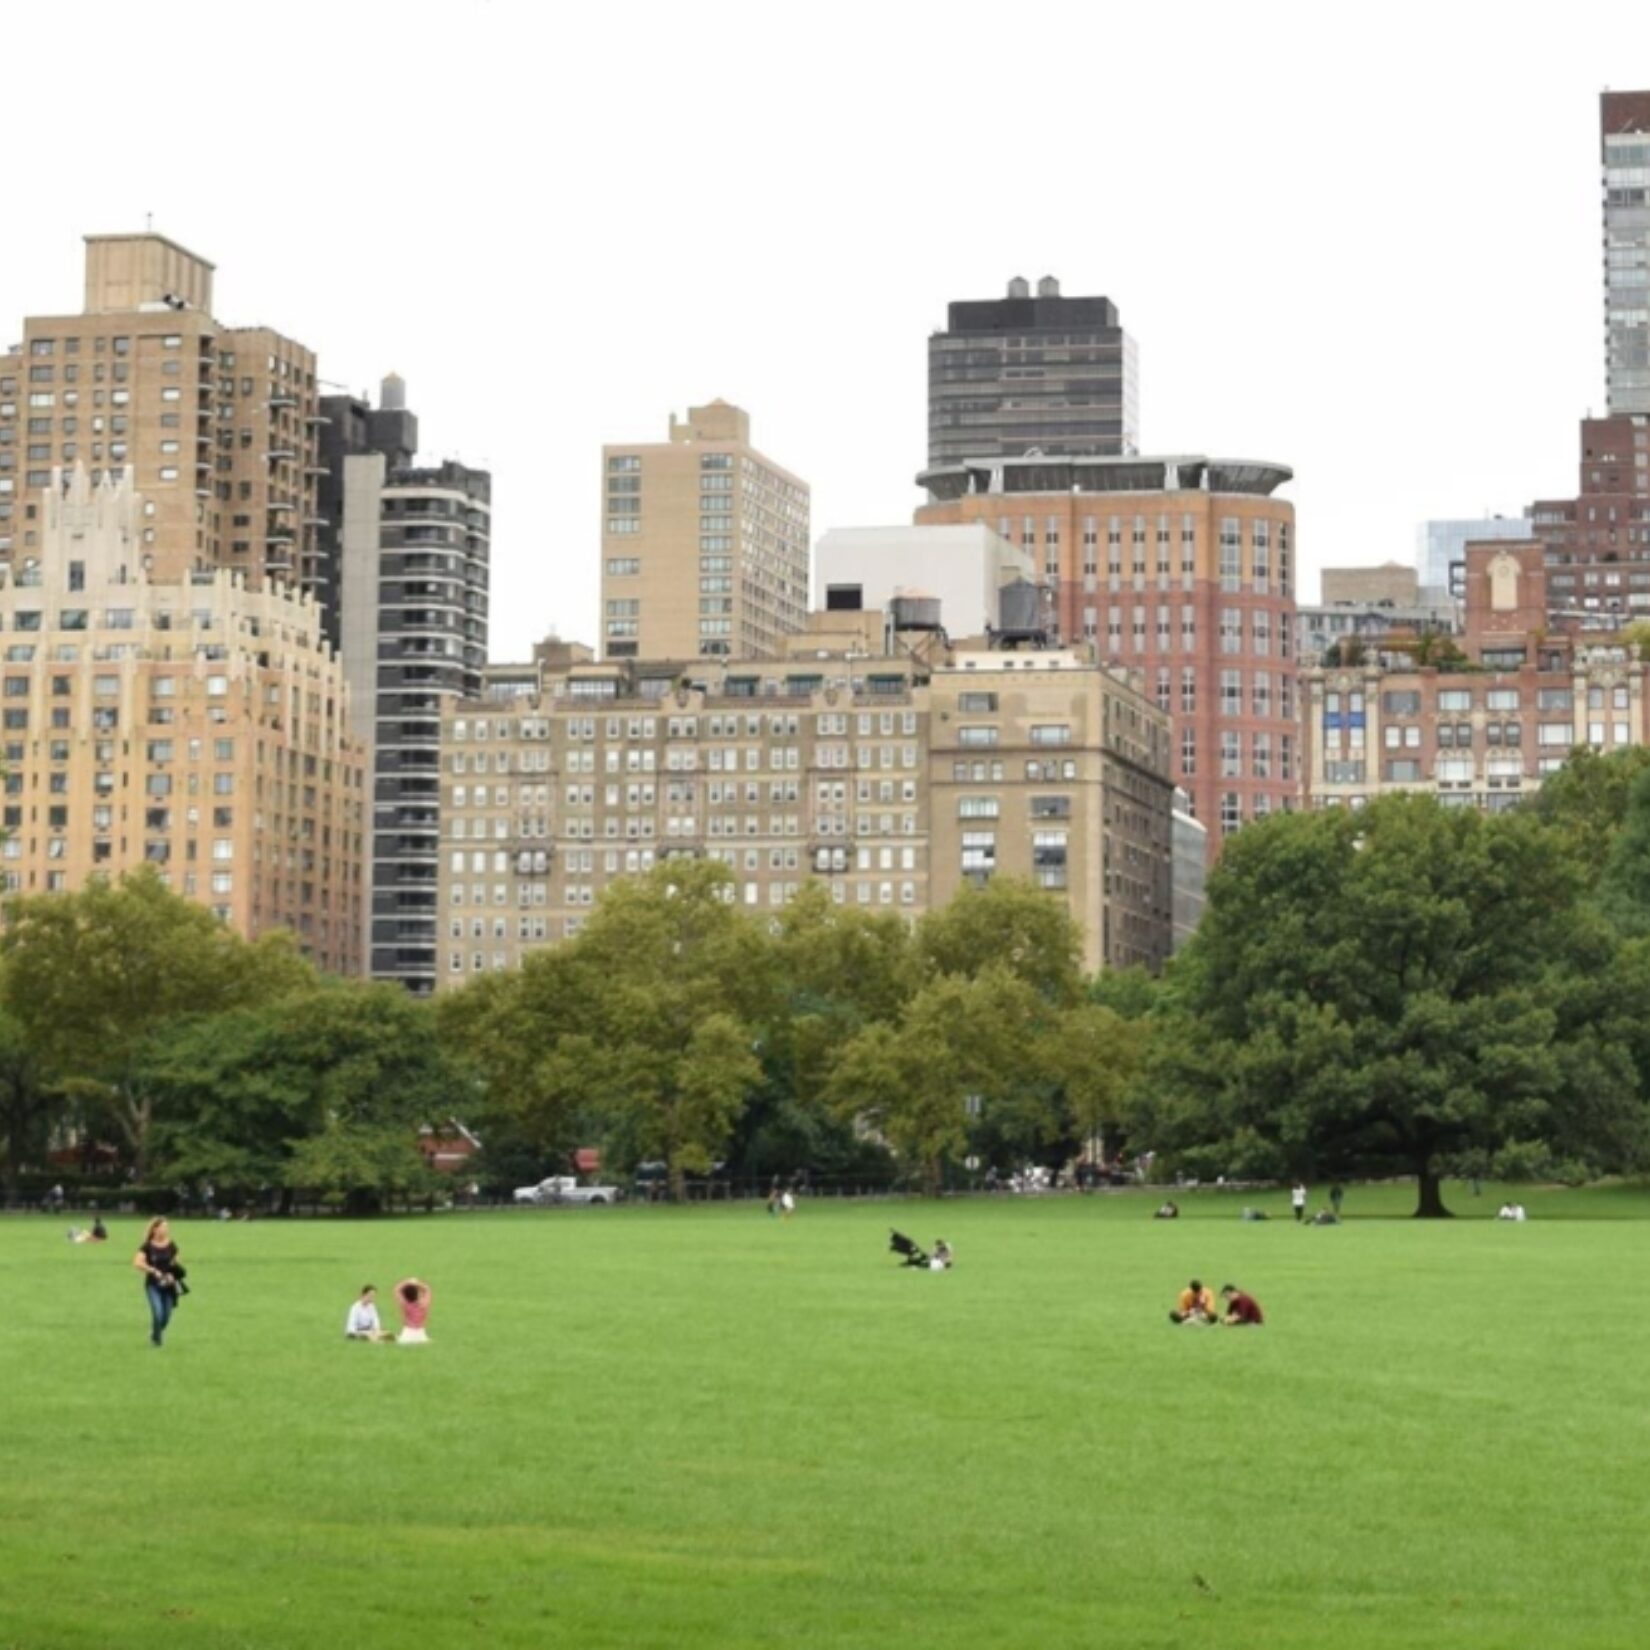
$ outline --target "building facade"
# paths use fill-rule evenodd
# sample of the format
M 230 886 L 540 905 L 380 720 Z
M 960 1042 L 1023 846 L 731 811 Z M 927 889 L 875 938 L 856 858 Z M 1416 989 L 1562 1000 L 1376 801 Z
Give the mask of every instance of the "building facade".
M 931 335 L 929 343 L 929 466 L 936 467 L 963 461 L 1021 457 L 1032 452 L 1073 455 L 1117 455 L 1134 453 L 1139 445 L 1137 370 L 1134 342 L 1122 329 L 1116 305 L 1104 297 L 1063 297 L 1054 276 L 1040 280 L 1034 297 L 1026 280 L 1016 277 L 1001 300 L 951 302 L 946 328 Z
M 1645 666 L 1625 647 L 1554 644 L 1510 669 L 1439 670 L 1406 668 L 1312 669 L 1303 673 L 1309 806 L 1358 806 L 1384 793 L 1415 792 L 1434 795 L 1445 805 L 1500 811 L 1527 799 L 1581 746 L 1608 753 L 1645 742 Z
M 808 611 L 809 495 L 808 485 L 751 446 L 749 414 L 720 400 L 690 410 L 684 423 L 671 417 L 668 442 L 604 446 L 602 456 L 602 650 L 604 658 L 773 658 L 782 653 L 784 638 L 804 628 Z
M 936 906 L 999 873 L 1028 879 L 1063 897 L 1084 936 L 1085 968 L 1144 966 L 1157 971 L 1172 950 L 1172 800 L 1169 723 L 1123 675 L 1102 668 L 1089 648 L 1021 651 L 958 651 L 929 680 L 930 889 Z
M 158 578 L 147 568 L 147 502 L 127 470 L 92 481 L 86 465 L 55 474 L 39 493 L 35 546 L 0 575 L 5 836 L 0 851 L 8 893 L 75 889 L 93 875 L 117 876 L 144 863 L 249 938 L 279 927 L 291 930 L 304 954 L 326 971 L 358 975 L 362 965 L 364 782 L 362 752 L 348 729 L 346 682 L 309 598 L 274 584 L 253 591 L 225 567 Z
M 1084 928 L 1087 963 L 1161 960 L 1169 946 L 1167 720 L 1115 676 L 1071 654 L 979 655 L 931 666 L 912 651 L 889 657 L 838 648 L 823 629 L 784 661 L 665 663 L 585 660 L 564 649 L 537 667 L 493 666 L 481 697 L 446 705 L 443 718 L 444 837 L 440 873 L 443 984 L 514 966 L 530 951 L 578 934 L 607 883 L 681 854 L 720 860 L 732 871 L 737 903 L 754 912 L 776 912 L 811 878 L 826 882 L 838 904 L 914 917 L 968 883 L 1011 872 L 1031 877 L 1068 902 Z
M 1610 414 L 1650 414 L 1650 91 L 1603 92 L 1600 109 L 1600 140 L 1603 193 L 1608 407 Z
M 1463 587 L 1465 547 L 1468 542 L 1528 540 L 1533 536 L 1533 525 L 1528 517 L 1487 516 L 1479 518 L 1461 518 L 1430 520 L 1421 524 L 1416 530 L 1416 568 L 1419 586 L 1444 590 L 1458 597 Z
M 901 526 L 831 530 L 823 535 L 815 549 L 815 610 L 889 612 L 896 597 L 915 598 L 937 603 L 937 620 L 952 638 L 980 637 L 1003 628 L 1001 595 L 1005 585 L 1036 579 L 1036 570 L 1026 553 L 980 522 L 949 526 Z
M 1039 458 L 947 465 L 919 476 L 932 500 L 915 513 L 920 524 L 983 522 L 1024 551 L 1056 594 L 1059 635 L 1070 643 L 1092 642 L 1104 663 L 1139 671 L 1150 699 L 1173 720 L 1173 777 L 1188 793 L 1215 855 L 1225 834 L 1249 820 L 1296 806 L 1300 793 L 1294 645 L 1296 544 L 1293 506 L 1274 493 L 1292 474 L 1285 466 L 1184 456 L 1080 459 Z
M 351 716 L 371 774 L 371 834 L 367 950 L 370 973 L 424 995 L 435 988 L 438 964 L 438 882 L 442 835 L 440 749 L 443 712 L 448 703 L 480 694 L 487 652 L 491 486 L 489 474 L 451 461 L 430 467 L 391 468 L 383 450 L 347 454 L 343 459 L 342 610 L 343 656 L 351 691 Z
M 380 405 L 375 409 L 366 396 L 333 395 L 320 398 L 318 502 L 319 523 L 305 584 L 322 608 L 329 638 L 336 649 L 342 645 L 343 539 L 347 458 L 381 453 L 387 472 L 413 467 L 418 454 L 418 421 L 406 406 L 405 383 L 392 373 L 381 382 Z
M 84 309 L 78 314 L 27 317 L 19 351 L 0 357 L 0 560 L 26 560 L 42 543 L 44 491 L 53 472 L 85 464 L 94 486 L 129 469 L 143 498 L 142 550 L 155 577 L 168 579 L 219 566 L 237 571 L 249 588 L 277 580 L 315 594 L 319 409 L 314 355 L 268 327 L 228 327 L 211 316 L 214 266 L 159 234 L 87 236 Z

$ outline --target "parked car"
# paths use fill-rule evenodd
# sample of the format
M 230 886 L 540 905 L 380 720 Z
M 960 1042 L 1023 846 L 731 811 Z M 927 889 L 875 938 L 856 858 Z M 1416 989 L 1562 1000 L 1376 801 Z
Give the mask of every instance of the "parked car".
M 620 1189 L 613 1186 L 580 1186 L 574 1176 L 559 1175 L 549 1177 L 532 1186 L 517 1188 L 514 1192 L 514 1203 L 538 1206 L 563 1205 L 608 1205 L 616 1203 L 621 1195 Z

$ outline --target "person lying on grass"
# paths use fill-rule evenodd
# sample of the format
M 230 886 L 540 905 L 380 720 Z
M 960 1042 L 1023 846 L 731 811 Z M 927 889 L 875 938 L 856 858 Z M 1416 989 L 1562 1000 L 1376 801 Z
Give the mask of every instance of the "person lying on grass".
M 891 1229 L 889 1249 L 903 1257 L 903 1266 L 926 1269 L 929 1265 L 929 1257 L 916 1242 L 896 1229 Z
M 1179 1324 L 1191 1323 L 1208 1324 L 1216 1321 L 1217 1309 L 1213 1292 L 1199 1280 L 1193 1278 L 1178 1296 L 1176 1308 L 1169 1313 L 1170 1321 Z
M 1264 1324 L 1264 1315 L 1259 1303 L 1250 1295 L 1229 1283 L 1221 1289 L 1221 1295 L 1226 1304 L 1226 1315 L 1222 1321 L 1225 1326 L 1259 1326 Z

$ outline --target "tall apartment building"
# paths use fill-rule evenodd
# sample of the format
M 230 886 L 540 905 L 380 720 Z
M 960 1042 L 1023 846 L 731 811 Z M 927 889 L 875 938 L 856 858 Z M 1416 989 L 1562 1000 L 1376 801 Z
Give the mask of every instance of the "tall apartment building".
M 1600 104 L 1600 141 L 1603 193 L 1605 272 L 1606 370 L 1608 409 L 1611 414 L 1650 414 L 1650 91 L 1603 92 Z
M 744 411 L 721 400 L 690 409 L 685 423 L 672 418 L 665 443 L 603 446 L 602 650 L 606 658 L 772 658 L 782 653 L 784 637 L 805 628 L 808 607 L 809 489 L 805 483 L 758 452 L 750 443 L 750 420 Z
M 143 497 L 142 551 L 157 579 L 220 566 L 240 572 L 250 588 L 275 579 L 315 592 L 319 418 L 314 355 L 268 327 L 229 327 L 212 318 L 213 265 L 159 234 L 87 236 L 84 299 L 80 314 L 27 317 L 21 344 L 0 358 L 0 559 L 26 561 L 42 543 L 44 500 L 53 472 L 85 464 L 94 485 L 129 468 Z
M 363 754 L 348 729 L 344 677 L 309 598 L 276 585 L 252 590 L 226 568 L 162 573 L 151 570 L 148 531 L 155 519 L 128 466 L 112 473 L 106 461 L 95 486 L 84 461 L 66 475 L 54 471 L 39 492 L 29 555 L 0 570 L 0 625 L 6 636 L 0 691 L 5 833 L 0 853 L 8 893 L 75 889 L 94 873 L 115 876 L 144 863 L 248 937 L 285 927 L 318 966 L 344 975 L 361 972 Z
M 445 705 L 480 693 L 487 651 L 491 487 L 489 474 L 449 461 L 429 468 L 390 464 L 404 451 L 398 435 L 379 450 L 345 451 L 342 457 L 342 646 L 355 731 L 366 750 L 371 783 L 370 905 L 366 945 L 372 977 L 398 981 L 420 995 L 434 989 L 437 969 L 437 887 L 441 841 L 440 734 Z
M 1533 530 L 1547 569 L 1548 624 L 1561 630 L 1609 630 L 1650 610 L 1650 414 L 1622 414 L 1603 419 L 1584 419 L 1580 426 L 1579 494 L 1573 499 L 1537 501 L 1530 509 Z M 1469 581 L 1474 561 L 1470 542 L 1465 553 Z
M 1204 458 L 1206 457 L 1033 458 L 951 463 L 918 476 L 931 501 L 915 513 L 919 524 L 984 522 L 1031 557 L 1040 577 L 1055 589 L 1059 635 L 1069 643 L 1092 642 L 1105 663 L 1140 671 L 1148 697 L 1174 721 L 1173 777 L 1189 794 L 1215 856 L 1225 833 L 1252 819 L 1296 805 L 1300 792 L 1294 646 L 1296 544 L 1293 506 L 1273 495 L 1293 474 L 1283 465 Z
M 1174 798 L 1168 720 L 1121 676 L 1100 667 L 1089 649 L 1015 652 L 958 652 L 929 680 L 930 889 L 935 904 L 944 904 L 963 886 L 1001 873 L 1030 879 L 1064 897 L 1084 935 L 1085 966 L 1161 966 L 1172 950 L 1172 816 Z
M 343 525 L 345 506 L 345 460 L 351 456 L 380 453 L 389 471 L 411 468 L 418 455 L 418 421 L 407 408 L 405 383 L 393 373 L 382 380 L 379 406 L 375 409 L 365 396 L 338 394 L 320 397 L 318 509 L 320 519 L 314 545 L 313 569 L 305 582 L 322 608 L 328 636 L 336 649 L 342 642 L 341 616 L 343 597 Z
M 1011 280 L 1004 299 L 950 303 L 946 328 L 931 335 L 929 343 L 929 465 L 936 467 L 971 459 L 1018 458 L 1034 451 L 1070 455 L 1125 455 L 1138 451 L 1137 365 L 1133 341 L 1121 327 L 1117 308 L 1107 297 L 1062 297 L 1056 278 L 1041 278 L 1035 297 L 1023 277 Z
M 1311 669 L 1303 672 L 1308 803 L 1313 807 L 1362 805 L 1374 797 L 1395 792 L 1434 794 L 1443 804 L 1501 811 L 1528 799 L 1580 746 L 1606 753 L 1645 743 L 1645 666 L 1626 647 L 1576 645 L 1561 639 L 1548 642 L 1508 669 L 1457 671 L 1405 668 Z
M 583 660 L 567 649 L 541 663 L 535 688 L 521 666 L 492 667 L 482 696 L 444 707 L 444 851 L 441 862 L 442 980 L 455 985 L 479 972 L 514 967 L 527 952 L 578 933 L 605 884 L 678 854 L 720 859 L 733 872 L 738 903 L 754 912 L 779 910 L 809 878 L 825 880 L 839 904 L 914 917 L 969 882 L 1011 872 L 1032 877 L 1067 902 L 1084 929 L 1087 965 L 1161 961 L 1169 949 L 1167 721 L 1117 677 L 1076 653 L 873 656 L 861 645 L 880 630 L 870 614 L 861 630 L 799 636 L 787 661 L 672 663 Z

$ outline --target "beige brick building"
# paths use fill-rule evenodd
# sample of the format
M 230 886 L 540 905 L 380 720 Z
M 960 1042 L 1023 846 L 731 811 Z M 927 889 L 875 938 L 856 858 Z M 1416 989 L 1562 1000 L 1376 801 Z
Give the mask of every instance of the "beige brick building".
M 142 552 L 154 577 L 165 580 L 215 566 L 234 568 L 253 587 L 275 576 L 310 589 L 315 582 L 319 419 L 314 355 L 268 327 L 228 328 L 212 317 L 213 265 L 160 235 L 87 236 L 84 305 L 80 313 L 26 318 L 20 350 L 0 356 L 0 560 L 26 560 L 43 542 L 42 495 L 53 469 L 86 465 L 94 483 L 131 469 L 143 498 Z
M 751 447 L 749 415 L 728 403 L 691 408 L 684 423 L 672 418 L 666 443 L 604 446 L 602 464 L 602 650 L 604 658 L 772 658 L 781 654 L 784 636 L 804 629 L 808 611 L 809 488 Z
M 963 885 L 1001 871 L 1034 877 L 1069 904 L 1085 930 L 1087 963 L 1161 960 L 1169 948 L 1167 719 L 1121 681 L 1077 653 L 924 659 L 920 648 L 894 658 L 865 652 L 866 638 L 882 634 L 880 614 L 821 615 L 815 632 L 792 638 L 787 659 L 755 662 L 587 661 L 572 647 L 545 651 L 541 667 L 494 666 L 483 699 L 450 704 L 443 715 L 442 983 L 454 986 L 478 972 L 514 967 L 531 950 L 578 933 L 606 883 L 684 853 L 727 863 L 740 905 L 775 912 L 810 878 L 826 880 L 839 904 L 914 917 Z M 978 743 L 961 729 L 990 726 L 997 739 Z M 962 709 L 989 694 L 994 710 Z M 990 829 L 989 856 L 973 837 Z
M 308 598 L 275 586 L 250 591 L 226 568 L 162 576 L 147 568 L 148 499 L 132 485 L 130 467 L 93 485 L 82 463 L 66 477 L 54 472 L 40 492 L 32 546 L 0 572 L 0 736 L 3 740 L 5 836 L 0 854 L 8 893 L 77 888 L 92 873 L 116 875 L 147 861 L 176 888 L 249 936 L 288 927 L 317 965 L 341 973 L 360 973 L 363 857 L 362 754 L 349 736 L 343 670 L 323 641 L 318 611 Z
M 929 681 L 930 886 L 934 903 L 944 904 L 965 884 L 983 882 L 997 873 L 1030 879 L 1062 894 L 1084 932 L 1086 967 L 1142 965 L 1156 970 L 1169 955 L 1172 940 L 1171 819 L 1174 797 L 1169 722 L 1123 677 L 1099 667 L 1088 649 L 1049 651 L 957 653 Z

